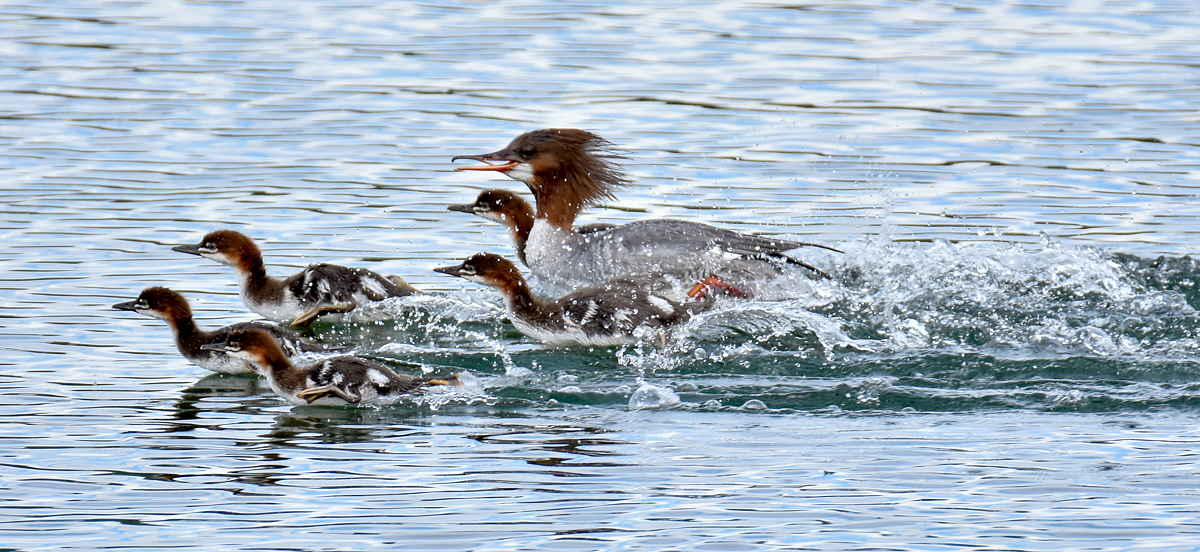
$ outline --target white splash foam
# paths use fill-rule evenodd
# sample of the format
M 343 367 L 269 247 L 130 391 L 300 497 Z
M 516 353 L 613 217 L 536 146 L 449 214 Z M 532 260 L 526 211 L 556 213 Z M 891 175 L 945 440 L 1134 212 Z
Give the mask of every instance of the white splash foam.
M 666 387 L 643 383 L 631 396 L 628 404 L 631 410 L 661 409 L 680 404 L 681 400 L 677 394 L 671 389 Z

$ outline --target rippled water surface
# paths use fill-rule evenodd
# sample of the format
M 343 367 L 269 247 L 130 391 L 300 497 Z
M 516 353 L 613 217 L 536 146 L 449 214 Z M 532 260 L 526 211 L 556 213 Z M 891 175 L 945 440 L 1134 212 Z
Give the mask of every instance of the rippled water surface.
M 0 2 L 0 182 L 6 214 L 0 221 L 0 531 L 5 549 L 442 550 L 1197 550 L 1200 539 L 1200 267 L 1189 255 L 1200 240 L 1200 16 L 1191 2 L 594 2 L 262 2 Z M 518 133 L 540 127 L 586 127 L 619 145 L 634 183 L 614 201 L 585 213 L 581 222 L 673 217 L 838 246 L 844 253 L 800 251 L 834 279 L 783 278 L 763 300 L 725 302 L 689 322 L 669 345 L 550 349 L 515 332 L 493 291 L 430 271 L 482 250 L 513 256 L 505 234 L 493 223 L 444 210 L 494 186 L 520 191 L 521 184 L 485 173 L 454 173 L 450 156 L 496 150 Z M 154 284 L 184 292 L 204 327 L 249 320 L 229 268 L 169 250 L 219 228 L 235 228 L 257 239 L 277 276 L 321 260 L 399 275 L 430 294 L 384 302 L 351 319 L 325 319 L 310 336 L 412 372 L 465 372 L 467 388 L 378 408 L 291 407 L 252 377 L 213 375 L 179 357 L 162 322 L 110 308 Z

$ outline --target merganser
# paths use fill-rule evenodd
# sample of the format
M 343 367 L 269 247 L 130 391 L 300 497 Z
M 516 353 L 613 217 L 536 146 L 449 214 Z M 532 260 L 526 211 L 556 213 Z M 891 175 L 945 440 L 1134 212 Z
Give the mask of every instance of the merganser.
M 418 377 L 397 373 L 385 365 L 348 355 L 328 358 L 307 366 L 294 366 L 281 349 L 279 343 L 267 332 L 255 329 L 229 332 L 224 342 L 202 345 L 203 349 L 221 352 L 245 361 L 253 371 L 263 376 L 274 391 L 292 404 L 301 405 L 313 404 L 324 405 L 390 404 L 412 392 L 429 386 L 458 385 L 457 375 L 447 378 Z
M 310 265 L 301 272 L 283 280 L 270 277 L 266 271 L 259 248 L 246 235 L 230 230 L 219 230 L 206 235 L 199 244 L 175 246 L 172 250 L 204 257 L 232 267 L 238 272 L 241 298 L 250 310 L 269 319 L 288 323 L 293 327 L 300 327 L 312 323 L 320 315 L 331 313 L 345 313 L 368 303 L 392 297 L 404 297 L 418 292 L 397 276 L 385 277 L 369 270 L 321 263 Z
M 525 183 L 534 195 L 537 213 L 525 248 L 526 263 L 534 273 L 555 282 L 570 285 L 597 285 L 613 279 L 631 276 L 648 277 L 667 275 L 689 282 L 714 274 L 729 282 L 747 282 L 779 274 L 780 263 L 800 265 L 828 278 L 828 273 L 784 253 L 802 247 L 818 247 L 834 251 L 839 250 L 823 245 L 748 235 L 695 222 L 666 219 L 642 220 L 584 236 L 571 228 L 580 210 L 603 199 L 614 199 L 614 190 L 630 183 L 614 160 L 622 157 L 612 152 L 612 143 L 593 133 L 576 129 L 541 129 L 521 134 L 502 150 L 486 154 L 456 156 L 451 160 L 468 159 L 484 162 L 482 166 L 461 167 L 457 170 L 495 171 Z
M 230 332 L 251 329 L 259 329 L 270 333 L 280 344 L 284 354 L 289 357 L 305 352 L 323 352 L 327 348 L 304 342 L 293 332 L 270 323 L 260 322 L 241 322 L 212 331 L 204 331 L 195 324 L 189 303 L 181 294 L 164 287 L 152 287 L 144 289 L 136 300 L 113 305 L 114 309 L 131 311 L 166 321 L 173 333 L 177 349 L 188 360 L 198 366 L 218 373 L 235 374 L 244 373 L 249 369 L 244 361 L 218 351 L 203 348 L 205 344 L 223 343 Z
M 605 347 L 636 342 L 635 331 L 642 327 L 657 330 L 660 341 L 665 342 L 667 330 L 688 320 L 693 313 L 709 308 L 712 302 L 705 283 L 697 284 L 690 294 L 698 300 L 681 303 L 653 293 L 644 283 L 626 279 L 614 280 L 599 286 L 585 288 L 553 301 L 541 301 L 533 296 L 526 281 L 513 263 L 497 255 L 480 253 L 455 266 L 437 267 L 436 271 L 498 288 L 503 295 L 509 317 L 514 326 L 524 334 L 551 345 L 576 345 Z M 714 287 L 736 296 L 742 291 L 714 280 Z
M 515 246 L 517 255 L 521 262 L 527 266 L 525 248 L 535 221 L 534 209 L 527 201 L 511 192 L 503 190 L 489 190 L 480 193 L 474 204 L 454 205 L 448 206 L 447 210 L 474 214 L 483 218 L 504 224 L 508 229 Z M 616 225 L 605 223 L 595 223 L 587 225 L 573 227 L 575 232 L 581 234 L 588 234 L 614 228 Z

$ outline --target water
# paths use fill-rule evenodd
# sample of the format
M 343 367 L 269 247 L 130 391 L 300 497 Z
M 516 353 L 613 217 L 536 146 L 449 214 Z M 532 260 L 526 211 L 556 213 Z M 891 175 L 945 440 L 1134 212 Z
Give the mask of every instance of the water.
M 0 7 L 0 170 L 6 215 L 0 221 L 0 439 L 0 532 L 8 549 L 481 550 L 1197 550 L 1200 268 L 1192 258 L 1200 221 L 1197 14 L 1187 2 L 846 2 L 833 4 L 476 2 L 449 4 L 244 1 L 240 2 L 4 2 Z M 634 185 L 580 222 L 669 216 L 834 245 L 846 253 L 803 252 L 835 281 L 783 280 L 770 300 L 725 303 L 691 321 L 667 347 L 547 349 L 513 331 L 494 292 L 430 271 L 482 250 L 513 255 L 502 231 L 488 222 L 444 210 L 490 187 L 521 188 L 494 176 L 452 172 L 451 155 L 495 150 L 521 131 L 552 126 L 590 128 L 624 148 Z M 320 260 L 396 273 L 431 294 L 379 304 L 358 321 L 322 322 L 312 336 L 411 371 L 466 371 L 469 390 L 362 409 L 290 407 L 252 378 L 211 375 L 178 357 L 161 322 L 109 308 L 156 284 L 182 291 L 206 327 L 249 319 L 228 268 L 169 251 L 216 228 L 237 228 L 258 240 L 275 275 Z

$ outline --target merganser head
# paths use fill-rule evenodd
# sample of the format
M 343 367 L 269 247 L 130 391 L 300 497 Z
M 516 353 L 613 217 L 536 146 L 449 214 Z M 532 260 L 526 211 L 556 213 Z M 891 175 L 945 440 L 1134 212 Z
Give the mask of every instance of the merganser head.
M 580 210 L 604 199 L 615 199 L 614 190 L 629 183 L 614 160 L 623 158 L 612 151 L 612 143 L 593 133 L 577 129 L 539 129 L 520 135 L 505 148 L 488 154 L 455 156 L 452 160 L 469 159 L 485 162 L 484 166 L 462 167 L 457 170 L 497 171 L 526 184 L 535 196 L 539 218 L 549 218 L 554 223 L 568 228 Z
M 475 282 L 508 290 L 524 283 L 524 279 L 514 264 L 501 256 L 493 254 L 480 253 L 470 257 L 458 265 L 434 268 L 436 272 L 457 276 Z
M 527 225 L 524 229 L 525 237 L 528 237 L 528 228 L 533 225 L 534 211 L 527 201 L 513 193 L 503 190 L 490 190 L 480 193 L 474 204 L 454 205 L 448 206 L 447 210 L 474 214 L 483 218 L 504 224 L 509 227 L 519 229 Z
M 196 255 L 243 270 L 248 270 L 255 265 L 262 265 L 261 252 L 251 239 L 238 232 L 230 230 L 219 230 L 207 234 L 199 244 L 178 246 L 171 248 L 175 251 Z
M 173 321 L 188 319 L 192 317 L 190 306 L 184 297 L 168 288 L 155 286 L 145 289 L 136 300 L 113 305 L 113 309 L 132 311 L 145 315 L 164 320 Z
M 229 333 L 223 343 L 212 343 L 201 345 L 201 349 L 219 351 L 223 352 L 231 356 L 246 361 L 250 371 L 261 373 L 266 370 L 275 362 L 286 357 L 277 341 L 267 331 L 252 328 L 244 330 L 236 330 Z

